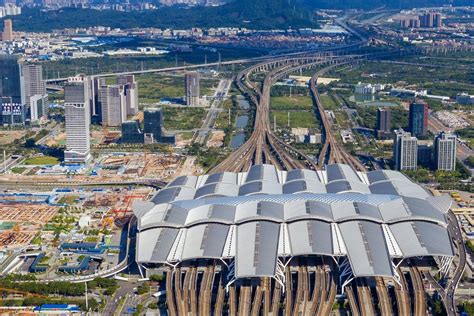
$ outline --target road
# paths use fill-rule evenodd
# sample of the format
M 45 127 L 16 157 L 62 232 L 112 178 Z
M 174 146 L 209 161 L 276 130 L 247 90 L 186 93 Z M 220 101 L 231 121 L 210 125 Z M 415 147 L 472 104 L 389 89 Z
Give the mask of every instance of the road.
M 209 132 L 213 127 L 216 121 L 219 114 L 222 110 L 220 106 L 227 96 L 229 90 L 233 80 L 223 79 L 220 81 L 208 111 L 205 119 L 200 129 L 195 132 L 194 138 L 194 142 L 200 144 L 204 144 L 205 141 Z

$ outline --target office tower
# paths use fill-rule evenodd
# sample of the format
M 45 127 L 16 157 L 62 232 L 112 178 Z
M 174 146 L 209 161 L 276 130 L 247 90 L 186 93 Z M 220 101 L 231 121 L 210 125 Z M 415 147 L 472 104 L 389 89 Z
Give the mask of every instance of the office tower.
M 162 127 L 163 125 L 163 121 L 162 110 L 160 109 L 146 109 L 144 112 L 144 128 L 143 130 L 145 134 L 149 134 L 152 135 L 155 140 L 159 140 L 161 136 Z
M 12 41 L 13 39 L 13 34 L 12 21 L 11 19 L 7 19 L 5 20 L 4 21 L 4 29 L 2 35 L 2 40 L 5 41 Z
M 138 85 L 135 79 L 135 75 L 122 75 L 117 78 L 117 84 L 124 86 L 124 92 L 126 100 L 127 115 L 131 116 L 136 114 L 138 111 Z
M 454 134 L 442 132 L 434 138 L 434 144 L 435 166 L 436 170 L 454 171 L 456 167 L 456 137 Z
M 90 82 L 89 78 L 81 76 L 69 78 L 68 83 L 65 87 L 65 102 L 64 104 L 65 110 L 66 140 L 65 163 L 85 163 L 91 158 L 90 153 L 90 132 L 89 128 L 90 124 L 90 88 L 89 86 Z
M 437 28 L 442 27 L 442 17 L 440 13 L 434 13 L 433 26 L 433 27 Z
M 0 122 L 3 125 L 20 125 L 25 123 L 26 111 L 24 104 L 24 88 L 22 84 L 22 79 L 20 71 L 20 67 L 21 63 L 17 55 L 12 55 L 0 54 L 0 117 L 1 115 Z
M 390 136 L 391 132 L 391 113 L 390 109 L 386 108 L 378 108 L 377 111 L 377 123 L 376 128 L 378 137 L 383 137 Z
M 144 138 L 150 140 L 152 142 L 174 144 L 176 140 L 174 134 L 168 134 L 164 132 L 163 127 L 163 114 L 162 109 L 146 109 L 144 112 Z
M 123 86 L 117 85 L 108 85 L 100 87 L 99 94 L 99 101 L 101 109 L 102 125 L 105 126 L 116 127 L 121 126 L 122 123 L 126 121 L 127 117 L 127 113 L 125 96 Z
M 11 103 L 20 104 L 25 104 L 24 100 L 25 98 L 24 94 L 24 90 L 21 80 L 22 82 L 20 67 L 20 61 L 17 55 L 12 55 L 0 54 L 0 98 L 11 98 Z
M 409 115 L 409 129 L 412 134 L 417 137 L 425 135 L 427 131 L 428 121 L 428 105 L 425 101 L 421 100 L 416 100 L 410 104 Z
M 200 91 L 199 74 L 198 72 L 187 72 L 185 76 L 185 86 L 186 104 L 190 106 L 198 106 L 199 104 Z
M 434 21 L 435 13 L 429 12 L 420 16 L 420 26 L 423 28 L 432 28 L 434 24 Z
M 100 101 L 99 100 L 99 93 L 100 87 L 105 86 L 106 84 L 105 78 L 101 77 L 91 77 L 90 80 L 90 94 L 91 118 L 94 123 L 97 123 L 102 122 Z
M 32 121 L 36 121 L 48 115 L 48 96 L 46 90 L 46 85 L 42 73 L 42 66 L 33 64 L 23 64 L 21 67 L 21 71 L 22 79 L 24 87 L 25 103 L 27 110 L 27 117 Z
M 122 123 L 121 128 L 122 133 L 121 142 L 124 143 L 144 143 L 144 135 L 142 130 L 141 130 L 139 122 L 136 120 L 130 120 L 132 121 L 127 121 Z
M 417 170 L 417 156 L 418 152 L 417 145 L 417 138 L 412 136 L 409 132 L 406 132 L 402 129 L 395 131 L 394 146 L 394 156 L 395 166 L 397 170 Z

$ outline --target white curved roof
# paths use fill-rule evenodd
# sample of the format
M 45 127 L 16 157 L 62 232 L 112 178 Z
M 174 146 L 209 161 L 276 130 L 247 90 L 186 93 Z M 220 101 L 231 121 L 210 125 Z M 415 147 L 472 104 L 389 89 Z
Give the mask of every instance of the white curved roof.
M 453 256 L 445 215 L 446 202 L 433 199 L 419 186 L 403 175 L 392 171 L 374 171 L 363 175 L 344 165 L 328 166 L 325 174 L 308 170 L 278 171 L 272 165 L 253 166 L 248 173 L 235 174 L 227 173 L 186 179 L 179 178 L 156 194 L 149 203 L 136 203 L 133 208 L 138 221 L 137 251 L 136 258 L 139 263 L 176 263 L 203 258 L 217 258 L 235 260 L 235 276 L 239 278 L 275 276 L 278 258 L 305 255 L 348 256 L 354 276 L 393 276 L 392 257 L 432 256 Z

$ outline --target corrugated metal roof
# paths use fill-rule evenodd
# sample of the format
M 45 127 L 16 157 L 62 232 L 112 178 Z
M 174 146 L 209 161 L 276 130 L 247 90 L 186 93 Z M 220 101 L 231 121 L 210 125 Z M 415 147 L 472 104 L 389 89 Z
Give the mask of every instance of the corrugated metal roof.
M 328 185 L 321 183 L 317 173 L 309 170 L 295 170 L 285 173 L 278 173 L 272 165 L 253 166 L 248 174 L 224 173 L 201 177 L 179 178 L 160 191 L 148 202 L 134 205 L 134 212 L 138 219 L 137 261 L 143 263 L 177 262 L 202 258 L 235 258 L 237 277 L 274 276 L 278 256 L 319 255 L 348 256 L 354 276 L 393 276 L 391 257 L 428 255 L 453 256 L 445 215 L 449 201 L 434 199 L 421 187 L 400 173 L 392 171 L 374 171 L 361 176 L 371 185 L 366 185 L 355 171 L 345 165 L 328 166 L 322 177 L 328 179 Z M 245 179 L 244 185 L 237 184 L 239 178 Z

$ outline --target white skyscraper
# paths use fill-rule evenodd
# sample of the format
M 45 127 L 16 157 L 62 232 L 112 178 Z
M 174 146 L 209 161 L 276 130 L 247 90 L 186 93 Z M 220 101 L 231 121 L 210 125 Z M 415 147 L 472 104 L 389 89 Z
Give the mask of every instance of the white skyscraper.
M 66 140 L 65 163 L 85 163 L 91 158 L 90 153 L 90 98 L 89 94 L 90 90 L 89 85 L 89 80 L 84 77 L 74 77 L 69 79 L 68 83 L 65 87 L 65 114 L 66 136 Z
M 24 96 L 26 105 L 28 112 L 28 119 L 35 121 L 47 116 L 48 112 L 48 96 L 46 90 L 46 84 L 42 74 L 42 66 L 39 64 L 21 64 L 21 70 L 22 82 L 24 86 Z
M 418 153 L 417 138 L 412 136 L 409 132 L 406 132 L 402 129 L 395 131 L 394 146 L 394 154 L 395 166 L 397 170 L 417 170 L 417 155 Z
M 126 110 L 127 110 L 126 114 L 129 116 L 135 115 L 138 111 L 138 85 L 135 79 L 135 75 L 122 75 L 117 78 L 117 85 L 122 85 L 124 90 L 125 97 L 126 103 Z
M 434 141 L 435 159 L 435 166 L 437 170 L 454 171 L 456 167 L 456 137 L 454 134 L 442 132 L 436 136 Z
M 102 125 L 107 126 L 114 127 L 121 126 L 121 124 L 127 120 L 127 105 L 126 98 L 123 86 L 119 85 L 107 85 L 101 87 L 99 91 L 99 102 L 101 106 L 102 116 Z

